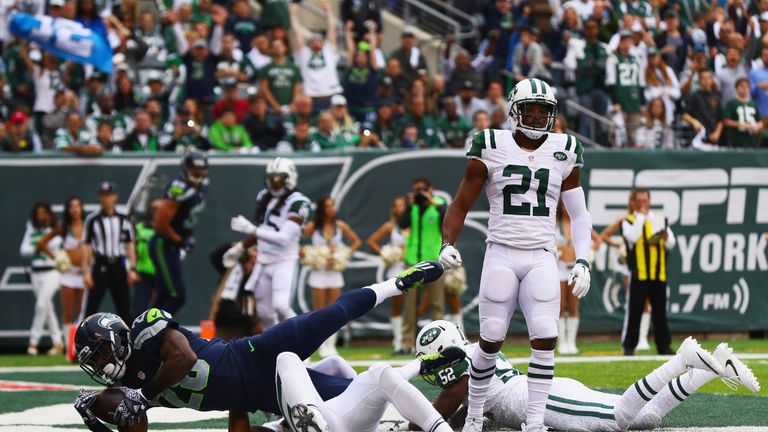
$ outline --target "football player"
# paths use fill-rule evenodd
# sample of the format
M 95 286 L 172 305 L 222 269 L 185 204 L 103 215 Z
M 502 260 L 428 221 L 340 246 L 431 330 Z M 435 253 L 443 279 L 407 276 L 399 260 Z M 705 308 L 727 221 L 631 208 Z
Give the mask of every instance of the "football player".
M 123 425 L 121 429 L 144 432 L 147 428 L 145 412 L 150 406 L 185 407 L 197 410 L 230 410 L 230 430 L 248 430 L 247 412 L 259 410 L 280 413 L 274 382 L 277 356 L 283 352 L 293 352 L 302 360 L 308 358 L 322 342 L 349 322 L 363 315 L 386 299 L 435 280 L 443 274 L 442 268 L 438 262 L 423 262 L 384 282 L 348 292 L 326 308 L 287 320 L 258 335 L 226 342 L 219 339 L 208 340 L 198 337 L 178 324 L 170 314 L 159 309 L 150 309 L 135 319 L 130 330 L 117 315 L 106 313 L 93 314 L 80 324 L 75 337 L 75 347 L 81 368 L 98 382 L 119 388 L 122 395 L 106 408 L 101 398 L 113 400 L 116 391 L 81 392 L 74 404 L 91 430 L 105 430 L 99 419 Z M 340 395 L 352 380 L 311 370 L 307 372 L 322 399 L 329 399 Z
M 523 431 L 547 430 L 543 425 L 545 408 L 554 373 L 554 353 L 559 315 L 560 293 L 555 243 L 557 203 L 561 198 L 571 219 L 571 229 L 576 261 L 567 281 L 574 295 L 581 299 L 588 292 L 590 284 L 589 257 L 592 227 L 579 177 L 580 167 L 584 164 L 582 143 L 571 135 L 552 133 L 558 113 L 558 105 L 552 88 L 544 81 L 533 78 L 519 81 L 508 96 L 508 112 L 512 130 L 485 129 L 475 134 L 470 147 L 465 175 L 454 200 L 448 208 L 442 227 L 443 245 L 439 259 L 445 268 L 461 265 L 461 257 L 454 245 L 463 226 L 467 213 L 484 187 L 490 206 L 487 245 L 481 277 L 479 299 L 480 349 L 473 351 L 469 387 L 469 405 L 464 432 L 478 432 L 482 430 L 483 408 L 490 380 L 494 373 L 498 353 L 506 336 L 509 322 L 518 303 L 526 319 L 532 352 L 528 370 L 528 406 Z
M 278 157 L 267 164 L 265 186 L 258 194 L 255 225 L 241 215 L 231 219 L 231 229 L 248 235 L 243 241 L 236 244 L 224 254 L 223 261 L 225 267 L 232 267 L 243 252 L 258 241 L 258 250 L 257 263 L 245 286 L 247 291 L 253 291 L 257 305 L 257 315 L 266 329 L 279 321 L 296 316 L 291 304 L 295 276 L 298 272 L 299 245 L 303 227 L 311 218 L 311 201 L 298 190 L 298 174 L 295 164 L 288 158 Z
M 720 344 L 712 354 L 701 348 L 694 338 L 689 337 L 683 342 L 675 355 L 655 370 L 630 386 L 620 395 L 596 391 L 573 379 L 556 377 L 546 404 L 545 425 L 557 430 L 580 431 L 622 431 L 628 429 L 654 429 L 660 426 L 663 417 L 704 384 L 719 377 L 732 387 L 739 384 L 754 392 L 760 392 L 760 385 L 751 370 L 734 355 L 732 349 L 725 343 Z M 423 328 L 417 339 L 417 355 L 433 355 L 449 347 L 460 347 L 468 353 L 465 360 L 431 374 L 422 375 L 428 382 L 444 388 L 433 404 L 445 419 L 450 419 L 466 401 L 471 364 L 470 355 L 479 348 L 477 343 L 470 344 L 455 325 L 447 321 L 436 321 Z M 498 427 L 519 429 L 525 420 L 528 394 L 526 378 L 499 352 L 496 359 L 495 373 L 489 380 L 489 390 L 485 411 Z
M 183 276 L 182 260 L 194 245 L 193 229 L 197 223 L 200 213 L 205 209 L 205 197 L 208 185 L 208 161 L 206 156 L 198 151 L 190 151 L 181 158 L 181 174 L 174 178 L 165 189 L 164 195 L 155 212 L 153 226 L 156 234 L 149 241 L 150 256 L 158 272 L 157 278 L 158 290 L 155 306 L 174 315 L 186 301 L 186 286 Z

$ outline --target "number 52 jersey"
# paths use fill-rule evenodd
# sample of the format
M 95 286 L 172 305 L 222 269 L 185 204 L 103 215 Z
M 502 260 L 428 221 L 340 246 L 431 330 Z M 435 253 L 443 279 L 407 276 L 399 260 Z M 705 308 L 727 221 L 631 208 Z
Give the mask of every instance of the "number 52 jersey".
M 521 148 L 515 141 L 511 130 L 486 129 L 475 134 L 466 157 L 478 160 L 486 165 L 488 173 L 485 187 L 490 209 L 487 241 L 527 250 L 543 248 L 554 251 L 556 231 L 556 216 L 562 182 L 570 175 L 574 168 L 583 166 L 583 147 L 580 141 L 571 135 L 550 133 L 538 149 L 532 151 Z

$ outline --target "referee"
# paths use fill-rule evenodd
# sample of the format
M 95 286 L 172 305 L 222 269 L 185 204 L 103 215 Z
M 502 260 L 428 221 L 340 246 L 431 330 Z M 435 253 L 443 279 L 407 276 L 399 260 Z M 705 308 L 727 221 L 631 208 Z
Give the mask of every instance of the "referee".
M 127 216 L 116 211 L 117 194 L 115 185 L 110 182 L 102 182 L 99 186 L 99 200 L 102 208 L 86 217 L 82 245 L 82 271 L 88 291 L 85 316 L 89 316 L 99 311 L 101 302 L 106 290 L 110 290 L 118 315 L 127 323 L 131 323 L 129 286 L 136 282 L 137 276 L 135 269 L 136 262 L 134 229 Z
M 621 226 L 622 234 L 627 246 L 627 261 L 631 274 L 627 315 L 625 319 L 622 343 L 625 355 L 633 355 L 638 341 L 640 321 L 646 299 L 650 299 L 656 346 L 659 354 L 667 355 L 675 353 L 670 348 L 671 338 L 666 316 L 667 286 L 667 274 L 668 250 L 673 248 L 676 242 L 672 230 L 665 223 L 663 228 L 654 227 L 652 221 L 658 218 L 650 209 L 650 190 L 638 188 L 632 191 L 630 197 L 634 213 L 626 217 Z

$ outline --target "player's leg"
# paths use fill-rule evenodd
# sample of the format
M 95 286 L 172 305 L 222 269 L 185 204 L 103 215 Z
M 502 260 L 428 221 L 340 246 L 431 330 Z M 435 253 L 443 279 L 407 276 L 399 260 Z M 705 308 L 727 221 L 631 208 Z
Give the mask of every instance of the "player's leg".
M 479 349 L 475 350 L 472 355 L 468 395 L 468 408 L 464 431 L 478 431 L 482 430 L 483 410 L 490 383 L 495 371 L 497 354 L 506 336 L 510 320 L 515 309 L 518 295 L 519 279 L 512 267 L 508 255 L 509 248 L 491 243 L 487 247 L 480 283 L 479 301 L 480 337 Z
M 568 320 L 566 325 L 567 339 L 567 343 L 569 347 L 569 352 L 572 354 L 578 354 L 578 349 L 576 343 L 580 321 L 579 316 L 579 299 L 572 293 L 570 289 L 566 289 L 566 308 L 568 315 Z
M 154 306 L 173 314 L 179 310 L 186 300 L 186 289 L 183 278 L 179 250 L 175 245 L 170 244 L 167 240 L 155 235 L 150 241 L 150 254 L 157 270 L 158 292 L 158 297 Z
M 560 288 L 561 292 L 560 313 L 558 325 L 557 349 L 559 354 L 569 354 L 569 350 L 568 341 L 566 336 L 567 320 L 566 312 L 567 276 L 565 280 L 563 279 L 562 268 L 560 270 Z
M 545 419 L 545 425 L 556 430 L 581 431 L 605 431 L 620 430 L 614 418 L 614 407 L 621 396 L 613 394 L 596 391 L 589 388 L 580 382 L 569 378 L 554 378 L 546 406 Z
M 273 292 L 272 287 L 271 264 L 267 264 L 257 263 L 245 287 L 252 286 L 256 303 L 257 316 L 262 323 L 265 329 L 272 327 L 277 323 L 277 314 L 273 307 L 272 296 Z
M 337 355 L 327 357 L 314 364 L 310 367 L 311 369 L 324 374 L 342 378 L 353 379 L 357 376 L 357 373 L 349 363 L 341 357 Z
M 623 393 L 614 410 L 617 423 L 622 429 L 626 429 L 632 422 L 644 406 L 649 402 L 672 381 L 691 367 L 719 375 L 722 371 L 722 365 L 708 352 L 701 347 L 694 338 L 690 337 L 684 340 L 677 352 L 672 358 L 632 385 Z
M 276 263 L 271 266 L 272 286 L 272 305 L 278 316 L 280 321 L 283 321 L 295 317 L 296 313 L 291 306 L 291 301 L 293 297 L 293 291 L 294 283 L 298 262 L 294 260 L 287 260 Z
M 282 414 L 292 431 L 323 430 L 330 430 L 343 432 L 347 430 L 317 392 L 303 363 L 294 353 L 284 352 L 277 356 L 275 378 L 276 382 L 278 402 Z
M 263 351 L 278 354 L 285 351 L 295 352 L 303 360 L 317 350 L 321 343 L 345 326 L 349 322 L 364 315 L 387 298 L 401 294 L 405 291 L 417 288 L 426 282 L 430 282 L 440 277 L 444 271 L 438 262 L 425 262 L 406 270 L 395 278 L 366 287 L 352 290 L 340 296 L 335 303 L 320 310 L 301 315 L 285 321 L 250 339 L 254 346 Z
M 560 307 L 560 289 L 557 270 L 557 263 L 555 255 L 545 250 L 538 251 L 516 251 L 520 262 L 531 261 L 530 268 L 520 282 L 519 302 L 526 319 L 528 329 L 532 355 L 528 368 L 528 404 L 526 414 L 526 423 L 529 428 L 537 427 L 544 424 L 544 414 L 554 374 L 554 351 L 557 334 L 557 325 Z

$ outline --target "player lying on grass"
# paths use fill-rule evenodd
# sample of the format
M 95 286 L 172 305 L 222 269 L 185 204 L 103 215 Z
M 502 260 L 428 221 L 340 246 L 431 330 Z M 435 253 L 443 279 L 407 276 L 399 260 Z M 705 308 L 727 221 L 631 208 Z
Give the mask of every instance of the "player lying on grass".
M 452 429 L 432 406 L 429 401 L 410 381 L 420 375 L 429 375 L 464 361 L 466 354 L 461 348 L 455 347 L 444 350 L 441 354 L 428 355 L 414 360 L 399 368 L 394 368 L 383 362 L 375 364 L 358 376 L 349 364 L 345 369 L 352 372 L 346 376 L 353 379 L 347 389 L 337 397 L 324 401 L 311 379 L 304 364 L 296 354 L 288 352 L 279 355 L 277 361 L 276 385 L 283 419 L 264 425 L 262 429 L 277 432 L 331 431 L 336 432 L 374 432 L 379 430 L 379 425 L 387 407 L 391 403 L 408 420 L 425 431 L 436 432 L 452 432 Z
M 331 335 L 338 331 L 350 321 L 360 317 L 388 298 L 437 279 L 444 273 L 441 265 L 435 262 L 423 262 L 382 283 L 350 291 L 326 308 L 287 320 L 258 335 L 227 342 L 218 339 L 208 340 L 200 338 L 181 326 L 167 312 L 152 308 L 136 318 L 130 330 L 120 318 L 113 314 L 101 313 L 90 316 L 80 324 L 74 339 L 79 364 L 95 381 L 119 388 L 96 392 L 81 392 L 75 402 L 76 408 L 91 431 L 109 431 L 98 419 L 120 425 L 120 431 L 147 431 L 146 411 L 150 406 L 185 407 L 202 411 L 215 410 L 230 410 L 230 431 L 248 431 L 247 412 L 260 411 L 280 413 L 274 381 L 277 356 L 283 352 L 293 352 L 301 359 L 306 359 Z M 309 369 L 308 374 L 323 399 L 335 398 L 346 389 L 351 380 Z
M 555 377 L 546 407 L 545 425 L 556 430 L 581 431 L 622 431 L 628 429 L 654 429 L 660 426 L 663 417 L 704 384 L 719 377 L 731 385 L 740 384 L 753 392 L 759 392 L 760 386 L 752 371 L 733 354 L 733 350 L 725 343 L 720 344 L 712 354 L 701 348 L 694 338 L 689 337 L 681 345 L 676 354 L 662 365 L 632 385 L 621 395 L 596 391 L 573 379 Z M 448 347 L 459 346 L 467 352 L 466 360 L 451 367 L 447 367 L 433 375 L 423 376 L 427 381 L 444 389 L 432 405 L 447 419 L 451 419 L 467 399 L 471 354 L 478 345 L 469 343 L 455 325 L 446 321 L 435 321 L 424 327 L 417 337 L 417 355 L 436 354 Z M 519 428 L 525 419 L 527 400 L 527 383 L 525 375 L 513 367 L 503 355 L 499 354 L 484 410 L 487 417 L 493 420 L 497 427 Z M 454 416 L 460 421 L 464 419 L 464 414 Z

